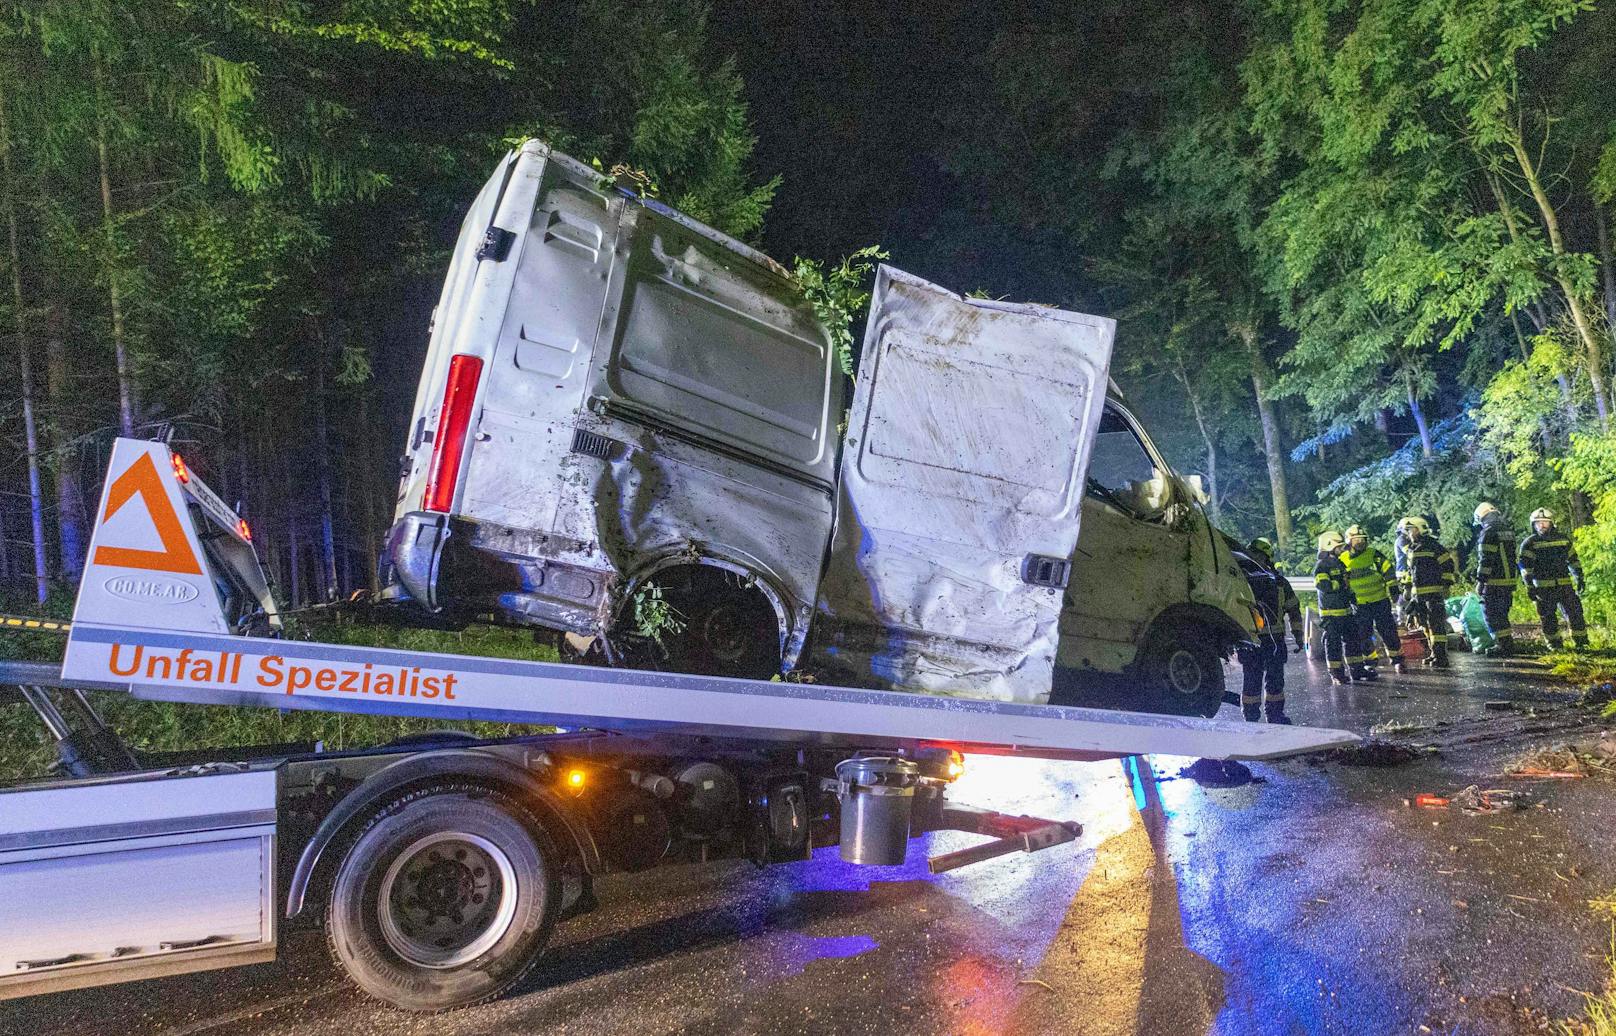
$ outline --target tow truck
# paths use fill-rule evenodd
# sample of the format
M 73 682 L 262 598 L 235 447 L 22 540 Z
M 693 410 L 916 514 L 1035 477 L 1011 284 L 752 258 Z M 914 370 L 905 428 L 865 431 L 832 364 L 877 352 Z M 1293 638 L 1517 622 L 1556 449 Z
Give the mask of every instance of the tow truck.
M 538 961 L 555 924 L 594 908 L 596 879 L 665 865 L 745 858 L 759 865 L 808 860 L 830 844 L 851 864 L 901 864 L 914 836 L 943 829 L 976 833 L 983 841 L 929 860 L 933 872 L 1072 842 L 1083 830 L 1077 821 L 1014 816 L 948 802 L 945 792 L 970 752 L 1087 761 L 1154 753 L 1265 760 L 1357 741 L 1350 732 L 784 682 L 624 670 L 317 643 L 287 638 L 245 524 L 163 443 L 120 438 L 113 450 L 62 664 L 0 662 L 0 684 L 17 686 L 52 734 L 68 776 L 0 791 L 0 999 L 272 960 L 284 925 L 322 925 L 338 964 L 362 990 L 401 1009 L 432 1013 L 498 997 Z M 153 765 L 107 729 L 84 691 L 115 691 L 154 700 L 427 717 L 447 728 L 380 748 L 329 752 L 314 746 L 208 749 Z M 554 733 L 484 740 L 451 728 L 472 719 L 558 727 Z

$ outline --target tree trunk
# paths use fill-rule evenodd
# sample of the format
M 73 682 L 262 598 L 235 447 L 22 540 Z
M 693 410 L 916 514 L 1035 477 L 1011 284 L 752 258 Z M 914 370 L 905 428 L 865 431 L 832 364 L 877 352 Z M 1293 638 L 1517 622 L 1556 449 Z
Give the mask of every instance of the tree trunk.
M 1268 396 L 1268 374 L 1254 328 L 1244 327 L 1237 331 L 1246 345 L 1251 367 L 1251 376 L 1263 438 L 1263 446 L 1270 485 L 1272 506 L 1278 546 L 1282 553 L 1288 546 L 1294 531 L 1288 499 L 1283 441 L 1274 403 Z
M 365 438 L 364 468 L 359 477 L 359 483 L 363 487 L 362 510 L 365 547 L 365 570 L 366 584 L 372 593 L 379 593 L 381 589 L 378 567 L 381 548 L 381 527 L 385 518 L 379 513 L 377 484 L 382 467 L 378 462 L 375 436 Z M 359 428 L 372 429 L 368 385 L 361 388 L 359 407 Z
M 1209 516 L 1214 526 L 1221 525 L 1221 510 L 1218 492 L 1216 447 L 1196 394 L 1190 389 L 1187 377 L 1181 377 L 1181 383 L 1185 388 L 1194 418 L 1203 441 L 1206 460 L 1206 486 Z
M 48 560 L 44 524 L 44 503 L 39 460 L 39 444 L 35 414 L 35 391 L 23 289 L 14 170 L 11 159 L 10 130 L 3 83 L 0 83 L 0 175 L 5 179 L 0 189 L 7 232 L 11 285 L 24 433 L 36 594 L 37 601 L 42 605 L 48 598 Z
M 1591 389 L 1601 429 L 1609 431 L 1610 409 L 1602 348 L 1590 321 L 1584 302 L 1567 276 L 1557 268 L 1553 275 L 1563 294 L 1574 326 L 1584 347 Z M 1536 168 L 1521 138 L 1517 134 L 1510 142 L 1518 164 L 1536 202 L 1554 255 L 1557 259 L 1565 255 L 1565 247 L 1557 213 L 1543 187 Z
M 315 406 L 316 428 L 316 462 L 320 509 L 320 557 L 324 599 L 334 600 L 339 594 L 334 537 L 333 500 L 324 373 L 322 368 L 317 377 Z
M 66 415 L 69 411 L 70 373 L 65 343 L 61 334 L 59 313 L 52 313 L 46 337 L 47 389 L 51 412 L 57 416 L 52 430 L 56 487 L 58 536 L 62 578 L 75 589 L 82 575 L 86 546 L 86 514 L 84 496 L 78 479 L 79 467 L 76 444 Z
M 1435 458 L 1434 446 L 1427 420 L 1413 387 L 1411 379 L 1407 383 L 1407 393 L 1411 414 L 1415 421 L 1421 444 L 1422 456 L 1427 462 Z
M 122 301 L 108 150 L 106 120 L 107 105 L 102 68 L 98 55 L 93 64 L 97 103 L 96 144 L 105 241 L 104 272 L 106 276 L 119 395 L 119 420 L 121 433 L 125 436 L 133 436 L 135 405 L 128 360 L 125 319 Z
M 1597 233 L 1597 241 L 1600 259 L 1605 312 L 1607 320 L 1607 331 L 1616 337 L 1616 255 L 1613 255 L 1608 223 L 1603 207 L 1595 202 L 1593 209 Z

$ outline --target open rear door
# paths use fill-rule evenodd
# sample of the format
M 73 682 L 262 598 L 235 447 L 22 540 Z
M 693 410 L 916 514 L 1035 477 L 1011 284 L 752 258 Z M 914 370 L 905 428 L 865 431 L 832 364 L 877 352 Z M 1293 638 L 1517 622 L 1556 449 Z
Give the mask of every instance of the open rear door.
M 1039 306 L 963 298 L 884 265 L 877 274 L 841 467 L 837 527 L 819 598 L 817 665 L 850 678 L 908 690 L 1038 703 L 1048 698 L 1061 600 L 1078 534 L 1085 475 L 1104 400 L 1115 321 Z

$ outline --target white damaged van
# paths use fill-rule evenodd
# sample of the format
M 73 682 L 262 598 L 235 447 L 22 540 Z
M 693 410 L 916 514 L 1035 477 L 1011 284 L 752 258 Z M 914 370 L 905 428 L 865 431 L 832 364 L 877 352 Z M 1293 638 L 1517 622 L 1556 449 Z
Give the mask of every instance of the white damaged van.
M 879 270 L 850 403 L 826 332 L 783 268 L 749 247 L 615 183 L 533 140 L 506 158 L 466 217 L 437 310 L 410 429 L 397 508 L 382 563 L 389 597 L 450 620 L 525 624 L 598 647 L 610 660 L 754 678 L 801 671 L 844 682 L 1016 701 L 1047 701 L 1064 625 L 1063 601 L 1090 501 L 1089 453 L 1101 432 L 1114 321 L 1050 308 L 962 298 L 888 266 Z M 1224 635 L 1207 650 L 1222 654 L 1234 640 Z

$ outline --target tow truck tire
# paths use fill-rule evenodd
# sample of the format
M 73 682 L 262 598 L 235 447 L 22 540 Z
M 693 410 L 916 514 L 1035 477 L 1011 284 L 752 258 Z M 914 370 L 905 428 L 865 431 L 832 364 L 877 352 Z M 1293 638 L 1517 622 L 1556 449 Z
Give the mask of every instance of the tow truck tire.
M 1154 635 L 1145 650 L 1141 673 L 1145 686 L 1146 706 L 1149 710 L 1165 714 L 1215 716 L 1223 704 L 1225 679 L 1222 661 L 1205 632 L 1189 626 L 1175 625 L 1166 628 Z
M 528 972 L 548 940 L 561 897 L 556 853 L 538 821 L 514 799 L 479 786 L 442 784 L 412 791 L 392 801 L 372 816 L 347 851 L 336 874 L 326 913 L 326 930 L 333 957 L 365 992 L 407 1011 L 431 1013 L 473 1005 L 498 996 Z

